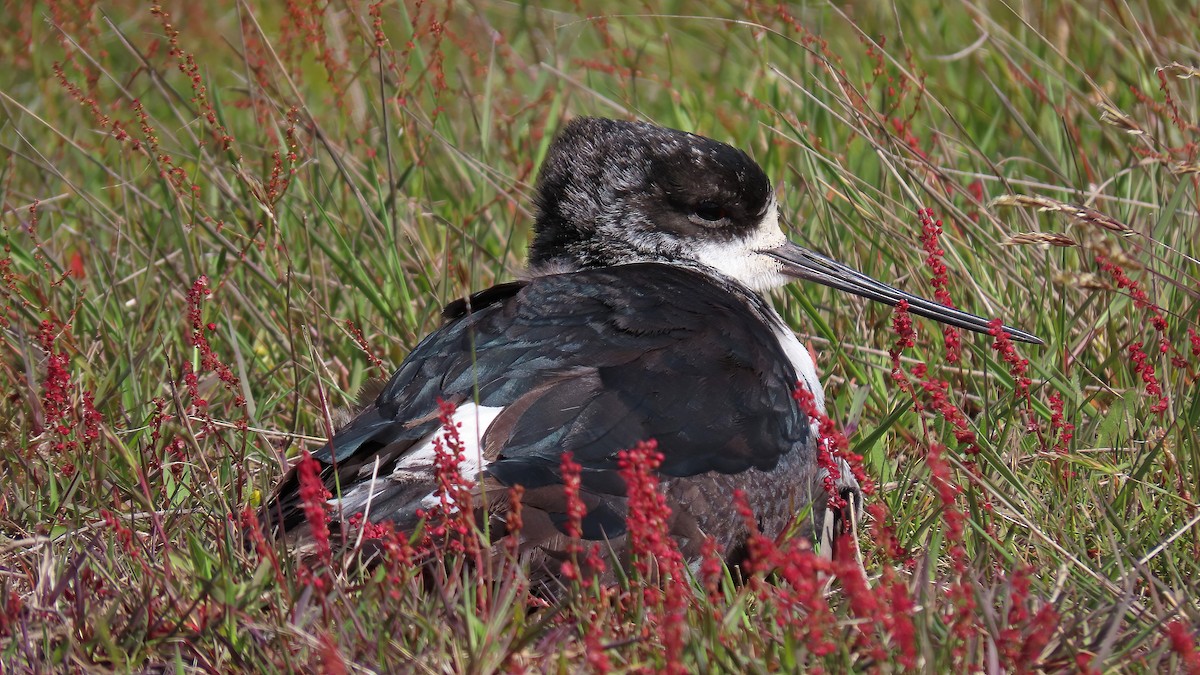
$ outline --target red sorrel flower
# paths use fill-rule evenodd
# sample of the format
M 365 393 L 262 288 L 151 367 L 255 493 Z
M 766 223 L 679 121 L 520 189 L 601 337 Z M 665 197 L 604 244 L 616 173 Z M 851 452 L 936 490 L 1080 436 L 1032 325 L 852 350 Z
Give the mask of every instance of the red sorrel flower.
M 206 324 L 203 319 L 202 304 L 212 296 L 207 275 L 201 275 L 196 279 L 187 295 L 187 311 L 190 328 L 189 343 L 199 352 L 201 368 L 213 372 L 229 392 L 234 395 L 234 406 L 243 406 L 245 402 L 238 379 L 230 367 L 221 360 L 213 350 L 206 334 L 216 328 L 214 324 Z M 184 376 L 192 375 L 192 379 L 187 381 L 190 390 L 194 390 L 196 382 L 188 363 Z M 197 407 L 202 407 L 203 399 L 193 401 Z
M 903 667 L 911 670 L 917 668 L 917 642 L 916 631 L 912 618 L 916 605 L 910 591 L 890 566 L 884 566 L 879 588 L 886 591 L 890 605 L 886 614 L 888 631 L 893 641 L 899 648 L 898 660 Z
M 332 496 L 324 484 L 320 475 L 320 464 L 305 450 L 297 467 L 300 486 L 299 493 L 306 519 L 310 527 L 318 558 L 322 563 L 329 564 L 332 558 L 330 539 L 328 505 L 327 500 Z
M 764 607 L 774 608 L 778 625 L 787 627 L 812 654 L 819 656 L 830 654 L 838 648 L 834 640 L 837 630 L 837 623 L 825 597 L 824 588 L 827 579 L 832 570 L 832 563 L 816 554 L 807 539 L 795 537 L 778 542 L 769 539 L 759 531 L 756 519 L 743 492 L 737 489 L 733 496 L 735 507 L 745 524 L 747 535 L 747 559 L 743 566 L 745 573 L 753 575 L 750 582 Z M 774 585 L 764 582 L 764 576 L 775 573 L 782 582 Z
M 857 549 L 855 542 L 849 540 L 839 543 L 832 560 L 832 571 L 841 583 L 843 592 L 849 602 L 851 610 L 855 616 L 870 619 L 874 621 L 882 619 L 880 606 L 860 568 L 855 557 Z M 869 640 L 873 635 L 872 622 L 860 626 L 860 639 L 864 638 Z M 873 658 L 883 659 L 886 655 L 879 653 L 881 646 L 876 643 Z
M 1110 274 L 1120 289 L 1127 290 L 1134 303 L 1135 307 L 1147 310 L 1150 315 L 1150 322 L 1159 336 L 1159 352 L 1165 354 L 1172 349 L 1166 334 L 1168 327 L 1168 323 L 1160 308 L 1150 300 L 1149 296 L 1139 283 L 1128 276 L 1122 267 L 1102 253 L 1096 253 L 1095 260 L 1102 270 Z
M 472 479 L 462 475 L 461 468 L 466 461 L 466 449 L 460 435 L 461 423 L 455 421 L 456 405 L 438 398 L 438 402 L 442 433 L 435 436 L 433 441 L 434 457 L 434 470 L 437 481 L 437 494 L 439 501 L 438 516 L 437 520 L 427 518 L 428 532 L 433 539 L 445 537 L 445 543 L 454 551 L 462 551 L 477 556 L 481 549 L 475 529 L 473 514 L 473 493 L 475 485 Z
M 55 349 L 55 342 L 58 331 L 53 321 L 46 320 L 41 322 L 39 334 L 39 343 L 47 355 L 46 368 L 46 378 L 43 383 L 42 400 L 42 408 L 44 427 L 53 429 L 63 427 L 59 431 L 64 434 L 69 432 L 70 405 L 70 385 L 69 358 L 66 353 Z M 41 429 L 35 429 L 35 433 L 40 433 Z
M 106 509 L 101 509 L 100 514 L 107 526 L 113 531 L 125 552 L 134 558 L 140 558 L 140 550 L 136 545 L 134 534 L 131 528 L 124 525 L 115 513 Z
M 910 553 L 900 544 L 890 521 L 890 514 L 885 504 L 881 503 L 874 503 L 866 506 L 866 510 L 873 522 L 872 530 L 877 550 L 883 554 L 887 559 L 898 562 L 906 562 Z
M 1009 371 L 1015 382 L 1018 396 L 1025 400 L 1027 406 L 1032 382 L 1028 375 L 1029 361 L 1018 354 L 1010 337 L 1003 329 L 1003 325 L 1000 319 L 996 318 L 989 322 L 989 333 L 994 339 L 992 349 L 998 353 L 1003 361 L 1009 365 Z
M 1179 658 L 1183 670 L 1191 675 L 1200 675 L 1200 652 L 1197 651 L 1195 635 L 1191 628 L 1182 620 L 1177 619 L 1166 626 L 1165 631 L 1169 639 L 1170 648 Z
M 949 283 L 948 270 L 944 262 L 945 251 L 940 245 L 940 237 L 943 232 L 941 219 L 934 219 L 933 209 L 919 209 L 917 214 L 923 229 L 922 242 L 927 255 L 925 262 L 932 274 L 931 282 L 935 290 L 935 300 L 949 307 L 955 307 L 948 290 Z M 958 328 L 947 325 L 944 329 L 944 342 L 948 363 L 953 364 L 959 363 L 961 350 L 961 334 Z
M 1012 574 L 1009 580 L 1009 604 L 1007 616 L 1008 627 L 1000 631 L 998 638 L 999 648 L 1003 656 L 1011 663 L 1017 662 L 1021 651 L 1021 629 L 1029 617 L 1027 603 L 1030 585 L 1029 568 L 1021 565 Z
M 591 575 L 581 574 L 579 555 L 582 551 L 580 540 L 582 536 L 582 521 L 586 514 L 586 507 L 580 496 L 582 466 L 573 460 L 572 452 L 564 452 L 560 459 L 560 470 L 563 486 L 567 519 L 564 532 L 570 539 L 567 552 L 568 560 L 564 561 L 560 569 L 560 575 L 569 580 L 578 580 L 585 588 L 590 587 L 593 579 Z
M 524 487 L 520 485 L 515 485 L 509 488 L 508 499 L 508 510 L 505 521 L 505 547 L 511 559 L 514 563 L 519 560 L 521 540 L 520 532 L 523 528 L 523 507 Z
M 802 383 L 797 383 L 793 396 L 800 408 L 810 419 L 818 422 L 818 465 L 827 470 L 824 485 L 829 496 L 829 507 L 834 508 L 843 508 L 846 504 L 837 487 L 837 480 L 840 476 L 840 466 L 835 458 L 842 458 L 850 468 L 863 493 L 869 495 L 874 493 L 875 489 L 874 481 L 868 476 L 862 466 L 862 456 L 852 452 L 849 447 L 849 443 L 839 427 L 825 412 L 818 409 L 812 394 Z
M 346 321 L 347 328 L 350 332 L 352 338 L 367 357 L 372 365 L 381 377 L 387 377 L 389 374 L 381 359 L 376 355 L 360 329 L 351 321 Z
M 700 577 L 705 589 L 709 602 L 713 607 L 715 615 L 719 616 L 720 612 L 716 609 L 722 598 L 721 589 L 724 568 L 719 543 L 713 537 L 706 537 L 702 547 L 702 560 L 700 568 Z
M 1014 665 L 1018 672 L 1033 672 L 1039 668 L 1038 659 L 1059 626 L 1060 618 L 1058 613 L 1051 604 L 1046 604 L 1036 613 L 1025 632 L 1026 637 L 1018 659 Z
M 565 533 L 572 538 L 578 539 L 582 537 L 582 522 L 587 510 L 580 496 L 581 478 L 581 465 L 574 461 L 572 452 L 566 452 L 561 455 L 560 466 L 561 476 L 563 481 L 567 512 L 567 519 Z
M 398 531 L 388 523 L 386 532 L 380 539 L 383 545 L 383 561 L 388 595 L 393 599 L 400 599 L 403 595 L 401 589 L 405 579 L 419 579 L 421 575 L 414 575 L 414 562 L 417 558 L 417 554 L 411 542 L 409 533 Z
M 1145 387 L 1146 395 L 1158 399 L 1150 408 L 1151 412 L 1162 415 L 1169 405 L 1168 399 L 1157 378 L 1154 365 L 1150 361 L 1148 356 L 1143 350 L 1143 343 L 1139 341 L 1129 345 L 1128 350 L 1130 357 L 1134 364 L 1135 372 L 1140 375 Z
M 254 545 L 256 552 L 262 560 L 270 561 L 276 576 L 277 584 L 284 585 L 285 579 L 274 550 L 267 540 L 260 522 L 254 509 L 246 507 L 240 514 L 241 525 L 244 534 Z
M 902 368 L 900 361 L 900 356 L 904 350 L 912 348 L 915 343 L 915 333 L 912 318 L 908 311 L 909 305 L 906 300 L 900 300 L 895 307 L 893 314 L 892 327 L 897 337 L 895 344 L 889 352 L 892 364 L 892 377 L 902 391 L 912 394 L 912 388 Z
M 45 376 L 42 385 L 40 417 L 33 415 L 32 431 L 37 435 L 44 435 L 38 443 L 29 445 L 29 453 L 42 444 L 63 461 L 57 468 L 65 476 L 74 475 L 76 458 L 88 452 L 100 438 L 103 416 L 95 409 L 93 392 L 87 390 L 81 391 L 72 381 L 70 369 L 70 357 L 66 351 L 55 347 L 59 338 L 68 335 L 69 325 L 57 326 L 54 321 L 45 320 L 40 323 L 37 341 L 46 355 Z
M 17 627 L 21 625 L 20 619 L 24 605 L 20 596 L 13 590 L 5 589 L 3 597 L 4 602 L 0 607 L 0 637 L 6 637 L 12 635 Z
M 1049 402 L 1052 414 L 1050 424 L 1054 439 L 1053 451 L 1061 455 L 1068 454 L 1070 441 L 1072 440 L 1075 425 L 1065 419 L 1063 398 L 1055 391 L 1049 397 Z
M 934 410 L 938 412 L 946 421 L 952 425 L 955 438 L 958 442 L 964 444 L 964 451 L 969 454 L 975 454 L 979 452 L 976 435 L 971 429 L 968 421 L 960 409 L 949 399 L 949 383 L 944 380 L 933 379 L 929 374 L 927 366 L 922 363 L 914 366 L 911 371 L 918 380 L 920 387 L 929 398 Z M 913 396 L 917 409 L 921 409 L 921 405 Z
M 684 644 L 687 602 L 691 592 L 684 569 L 683 557 L 670 533 L 671 512 L 664 494 L 658 489 L 657 470 L 663 459 L 654 440 L 641 442 L 632 449 L 621 451 L 618 456 L 619 472 L 625 483 L 628 500 L 627 529 L 630 554 L 637 577 L 643 584 L 643 601 L 650 609 L 653 619 L 661 633 L 664 650 L 664 673 L 686 673 L 681 661 Z
M 586 627 L 584 637 L 586 660 L 592 673 L 602 674 L 612 671 L 612 665 L 601 639 L 603 635 L 600 622 L 593 621 Z

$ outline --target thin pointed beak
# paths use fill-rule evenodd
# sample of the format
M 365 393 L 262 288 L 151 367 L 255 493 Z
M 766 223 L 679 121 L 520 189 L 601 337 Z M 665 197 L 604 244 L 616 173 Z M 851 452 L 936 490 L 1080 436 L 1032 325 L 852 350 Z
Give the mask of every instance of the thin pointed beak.
M 893 306 L 904 300 L 908 302 L 910 313 L 973 332 L 988 334 L 989 330 L 989 320 L 908 293 L 882 283 L 836 261 L 792 243 L 788 242 L 782 246 L 759 252 L 783 263 L 782 273 L 788 276 L 811 281 L 833 288 Z M 1042 346 L 1043 341 L 1030 333 L 1004 325 L 1003 329 L 1013 340 Z

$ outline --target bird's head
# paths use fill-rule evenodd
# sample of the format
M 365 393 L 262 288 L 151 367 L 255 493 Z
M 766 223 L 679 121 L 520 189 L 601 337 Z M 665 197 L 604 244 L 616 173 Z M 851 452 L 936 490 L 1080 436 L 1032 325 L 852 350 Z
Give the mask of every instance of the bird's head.
M 678 264 L 722 275 L 754 291 L 763 292 L 801 278 L 892 305 L 905 299 L 912 313 L 980 333 L 990 329 L 985 319 L 897 290 L 831 259 L 790 242 L 779 227 L 777 204 L 770 181 L 759 165 L 742 150 L 702 136 L 645 123 L 596 118 L 578 118 L 565 125 L 550 147 L 537 184 L 537 220 L 529 261 L 532 273 L 541 274 L 639 262 Z M 1013 339 L 1040 344 L 1041 340 L 1023 331 L 1005 327 Z

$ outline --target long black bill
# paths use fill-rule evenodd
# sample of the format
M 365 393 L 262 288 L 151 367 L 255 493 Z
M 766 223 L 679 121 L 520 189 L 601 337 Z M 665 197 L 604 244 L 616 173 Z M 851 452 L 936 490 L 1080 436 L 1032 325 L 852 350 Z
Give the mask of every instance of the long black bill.
M 970 331 L 987 334 L 989 330 L 989 320 L 905 292 L 877 281 L 841 263 L 789 242 L 782 247 L 760 251 L 784 263 L 782 272 L 786 275 L 811 281 L 849 293 L 894 306 L 902 300 L 907 301 L 910 313 Z M 1045 344 L 1042 340 L 1027 332 L 1004 325 L 1003 330 L 1014 340 L 1037 345 Z

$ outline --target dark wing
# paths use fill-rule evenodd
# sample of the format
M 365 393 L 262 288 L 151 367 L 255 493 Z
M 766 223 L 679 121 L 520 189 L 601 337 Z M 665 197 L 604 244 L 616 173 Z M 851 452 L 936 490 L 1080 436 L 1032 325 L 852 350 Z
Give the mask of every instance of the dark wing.
M 314 456 L 325 465 L 337 465 L 340 486 L 371 475 L 386 476 L 414 443 L 437 430 L 438 398 L 505 409 L 482 437 L 489 476 L 505 485 L 521 484 L 529 490 L 558 484 L 561 454 L 569 450 L 583 467 L 583 488 L 597 495 L 623 496 L 625 486 L 617 474 L 617 452 L 653 438 L 664 456 L 660 472 L 668 478 L 773 468 L 785 453 L 804 450 L 810 426 L 791 398 L 798 379 L 765 317 L 751 307 L 762 300 L 725 287 L 703 275 L 674 266 L 646 263 L 540 277 L 527 282 L 495 287 L 447 308 L 448 322 L 423 340 L 409 355 L 371 406 L 341 430 Z M 408 495 L 370 506 L 373 516 L 402 506 Z

